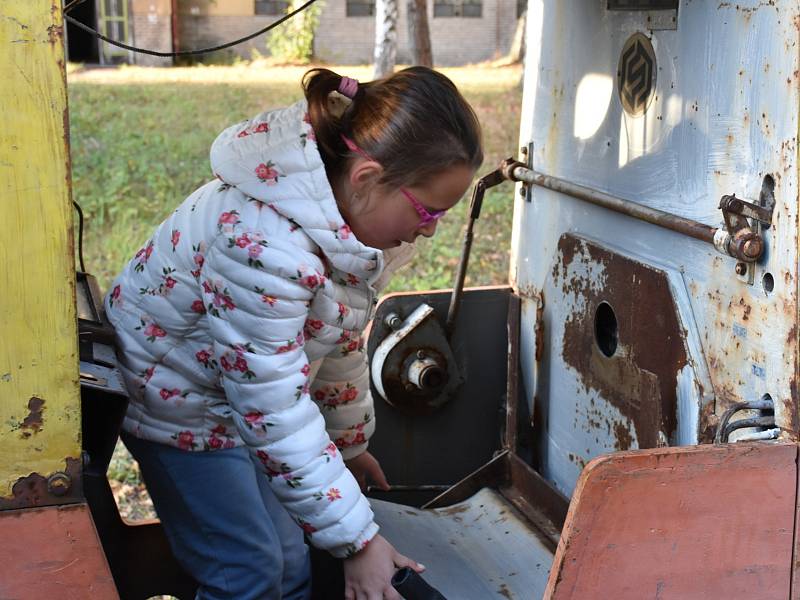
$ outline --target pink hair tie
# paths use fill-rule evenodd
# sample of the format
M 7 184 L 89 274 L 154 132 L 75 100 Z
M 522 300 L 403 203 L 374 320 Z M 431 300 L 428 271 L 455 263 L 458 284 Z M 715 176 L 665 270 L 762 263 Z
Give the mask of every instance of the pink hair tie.
M 355 79 L 346 76 L 342 76 L 341 80 L 338 87 L 338 92 L 352 100 L 355 96 L 357 94 L 359 82 Z

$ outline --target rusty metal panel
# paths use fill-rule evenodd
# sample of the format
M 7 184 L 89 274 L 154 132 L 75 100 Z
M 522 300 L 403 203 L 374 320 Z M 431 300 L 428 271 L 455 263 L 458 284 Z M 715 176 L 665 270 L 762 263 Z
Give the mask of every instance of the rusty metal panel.
M 118 599 L 118 595 L 88 508 L 84 503 L 65 507 L 52 507 L 0 512 L 0 585 L 0 599 L 39 599 L 84 600 L 88 598 L 107 600 Z
M 723 224 L 718 202 L 726 194 L 756 201 L 767 176 L 774 180 L 776 204 L 771 227 L 765 230 L 766 256 L 751 269 L 742 269 L 733 258 L 719 256 L 706 244 L 550 190 L 534 188 L 530 203 L 517 195 L 512 243 L 511 283 L 523 298 L 521 336 L 524 383 L 534 416 L 534 434 L 550 441 L 540 445 L 540 469 L 566 493 L 570 493 L 586 460 L 609 449 L 602 438 L 581 430 L 589 418 L 566 414 L 565 406 L 591 412 L 593 399 L 613 412 L 612 400 L 595 378 L 590 392 L 584 390 L 586 368 L 564 358 L 563 335 L 571 314 L 587 315 L 581 301 L 622 294 L 633 285 L 617 280 L 616 289 L 605 281 L 604 267 L 573 264 L 573 274 L 588 277 L 582 293 L 552 283 L 556 268 L 567 266 L 560 243 L 567 233 L 623 258 L 664 274 L 672 297 L 671 311 L 661 317 L 676 321 L 685 339 L 685 366 L 673 361 L 674 371 L 639 383 L 664 396 L 666 381 L 675 392 L 675 435 L 663 441 L 676 445 L 708 441 L 722 412 L 734 402 L 772 396 L 777 422 L 785 439 L 797 439 L 798 202 L 797 143 L 800 96 L 799 10 L 798 2 L 681 2 L 676 30 L 656 30 L 641 11 L 608 11 L 606 3 L 575 0 L 530 0 L 527 49 L 520 146 L 532 145 L 531 160 L 534 170 L 716 227 Z M 641 101 L 644 113 L 626 112 L 619 96 L 618 70 L 627 40 L 644 34 L 652 45 L 654 66 L 651 84 L 652 96 Z M 629 303 L 628 312 L 616 317 L 642 333 L 657 315 Z M 671 345 L 651 337 L 645 350 L 654 353 Z
M 574 235 L 562 235 L 542 295 L 549 299 L 535 318 L 536 325 L 522 329 L 532 340 L 540 359 L 525 358 L 523 364 L 541 363 L 546 372 L 534 381 L 533 426 L 536 442 L 535 462 L 538 469 L 564 493 L 569 493 L 581 469 L 595 456 L 612 451 L 698 443 L 701 410 L 707 401 L 702 390 L 711 386 L 700 351 L 696 325 L 691 318 L 689 295 L 679 274 L 626 256 L 608 247 Z
M 686 600 L 710 598 L 776 600 L 789 598 L 797 485 L 797 446 L 793 443 L 767 444 L 738 444 L 647 450 L 606 455 L 591 462 L 582 474 L 575 491 L 545 593 L 546 600 L 612 598 L 621 600 L 647 598 Z
M 10 0 L 3 2 L 0 29 L 0 181 L 3 234 L 0 238 L 0 337 L 0 509 L 74 500 L 79 496 L 80 418 L 71 199 L 69 179 L 68 126 L 61 3 L 50 0 Z

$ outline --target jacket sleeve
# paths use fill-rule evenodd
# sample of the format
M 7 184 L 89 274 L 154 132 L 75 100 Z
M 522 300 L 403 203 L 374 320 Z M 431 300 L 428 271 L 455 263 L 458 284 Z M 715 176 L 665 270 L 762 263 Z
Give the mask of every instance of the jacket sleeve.
M 311 389 L 312 398 L 318 405 L 325 420 L 328 433 L 346 461 L 362 453 L 367 449 L 368 441 L 375 429 L 374 409 L 370 386 L 367 359 L 364 349 L 367 341 L 358 334 L 345 331 L 342 342 L 335 352 L 325 358 L 313 382 Z
M 277 497 L 318 548 L 327 550 L 337 557 L 347 556 L 361 549 L 378 532 L 370 507 L 326 432 L 324 419 L 309 394 L 309 364 L 304 349 L 303 329 L 311 301 L 319 290 L 323 266 L 317 256 L 280 237 L 273 241 L 257 231 L 242 228 L 235 214 L 223 213 L 221 231 L 208 251 L 201 281 L 216 358 L 219 362 L 222 382 L 239 433 L 263 468 Z
M 344 331 L 335 352 L 327 356 L 322 363 L 312 384 L 311 392 L 325 419 L 328 432 L 346 461 L 353 458 L 367 450 L 369 440 L 375 429 L 374 405 L 370 385 L 369 363 L 365 350 L 367 343 L 367 334 Z M 386 265 L 382 274 L 374 284 L 374 292 L 381 292 L 388 285 L 393 274 L 412 260 L 415 250 L 414 245 L 404 243 L 399 248 L 384 250 Z

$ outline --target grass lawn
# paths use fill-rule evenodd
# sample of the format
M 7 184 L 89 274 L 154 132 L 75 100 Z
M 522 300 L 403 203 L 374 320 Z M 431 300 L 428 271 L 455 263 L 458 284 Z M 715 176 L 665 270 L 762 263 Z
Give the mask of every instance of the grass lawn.
M 188 194 L 211 178 L 208 156 L 209 145 L 223 128 L 266 109 L 284 106 L 301 97 L 300 80 L 307 67 L 276 67 L 259 61 L 231 66 L 201 66 L 165 69 L 129 67 L 83 70 L 73 65 L 68 69 L 68 81 L 74 198 L 85 212 L 84 251 L 87 270 L 97 275 L 103 290 L 156 227 Z M 486 160 L 478 175 L 492 171 L 503 158 L 516 153 L 521 99 L 521 66 L 479 66 L 442 69 L 458 86 L 475 109 L 483 127 Z M 467 286 L 501 284 L 507 281 L 514 187 L 508 183 L 487 192 L 480 220 L 476 227 Z M 420 239 L 416 260 L 393 279 L 390 291 L 451 288 L 459 255 L 468 202 L 463 202 L 442 220 L 434 239 Z M 154 516 L 134 463 L 120 443 L 108 473 L 124 515 L 134 519 Z M 364 81 L 371 79 L 371 66 L 330 68 Z

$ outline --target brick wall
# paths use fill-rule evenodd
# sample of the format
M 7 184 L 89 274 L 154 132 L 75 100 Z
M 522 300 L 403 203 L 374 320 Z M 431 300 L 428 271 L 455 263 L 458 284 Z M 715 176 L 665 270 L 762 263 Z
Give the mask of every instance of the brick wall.
M 328 0 L 323 8 L 320 17 L 320 25 L 317 30 L 314 40 L 314 52 L 319 59 L 336 64 L 360 64 L 371 63 L 373 59 L 375 20 L 375 16 L 355 17 L 346 17 L 346 5 L 345 0 Z
M 132 26 L 132 33 L 136 46 L 157 51 L 172 51 L 172 35 L 170 18 L 156 15 L 133 15 L 131 20 Z M 169 66 L 173 64 L 173 59 L 158 57 L 134 52 L 134 64 L 145 66 Z
M 506 54 L 509 50 L 516 24 L 516 3 L 512 0 L 484 0 L 481 18 L 451 17 L 433 17 L 433 0 L 428 0 L 428 16 L 435 64 L 439 66 L 452 66 L 484 61 Z M 347 17 L 345 0 L 328 0 L 322 12 L 319 29 L 315 38 L 315 53 L 319 58 L 328 62 L 344 64 L 371 63 L 373 59 L 375 28 L 375 17 Z M 411 60 L 408 36 L 408 0 L 399 0 L 398 39 L 398 61 L 407 63 Z
M 131 35 L 135 45 L 144 48 L 159 51 L 172 51 L 171 3 L 167 0 L 134 0 L 131 4 Z M 135 64 L 146 66 L 168 66 L 173 64 L 172 58 L 163 58 L 137 53 L 133 53 Z
M 180 15 L 178 30 L 181 49 L 192 49 L 217 45 L 243 37 L 265 27 L 276 19 L 275 17 L 258 15 L 242 16 L 185 15 Z M 251 58 L 254 49 L 264 56 L 269 54 L 266 44 L 268 33 L 224 51 L 227 56 L 239 56 L 247 59 Z

